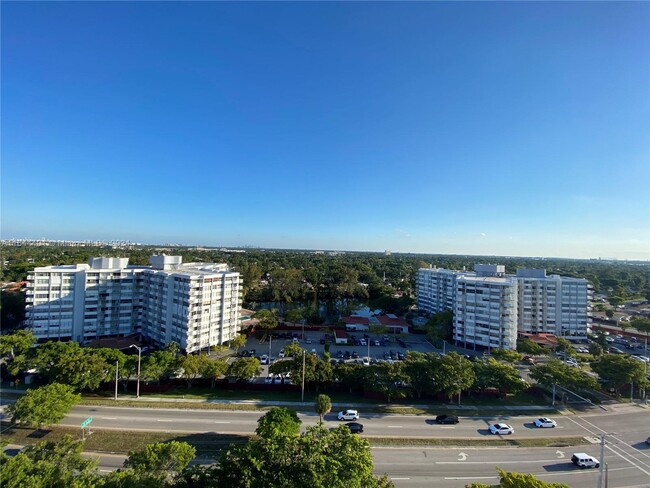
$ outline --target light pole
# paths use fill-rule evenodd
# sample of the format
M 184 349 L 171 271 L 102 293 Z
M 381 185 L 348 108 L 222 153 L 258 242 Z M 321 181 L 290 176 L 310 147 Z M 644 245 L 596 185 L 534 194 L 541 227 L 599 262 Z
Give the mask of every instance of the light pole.
M 304 402 L 304 394 L 305 376 L 305 365 L 306 359 L 305 361 L 306 355 L 306 350 L 303 349 L 303 356 L 302 375 L 302 385 L 301 402 Z
M 599 472 L 598 483 L 597 488 L 603 488 L 604 472 L 605 465 L 604 461 L 605 449 L 606 438 L 607 436 L 618 435 L 618 433 L 605 433 L 600 435 L 600 449 Z M 607 485 L 607 481 L 605 479 L 605 486 Z
M 129 346 L 132 348 L 136 348 L 138 351 L 138 361 L 137 382 L 137 388 L 136 397 L 140 399 L 140 390 L 139 386 L 140 381 L 141 361 L 141 352 L 142 348 L 136 345 L 133 344 Z
M 116 366 L 115 385 L 115 390 L 114 399 L 117 400 L 118 394 L 118 377 L 119 365 L 119 361 L 116 361 Z

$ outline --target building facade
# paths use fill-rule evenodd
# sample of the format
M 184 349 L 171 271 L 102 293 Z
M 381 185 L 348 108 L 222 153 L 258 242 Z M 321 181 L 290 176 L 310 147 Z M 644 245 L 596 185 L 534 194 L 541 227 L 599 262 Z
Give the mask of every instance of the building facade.
M 419 269 L 417 279 L 417 306 L 433 314 L 447 309 L 454 311 L 454 340 L 467 345 L 515 349 L 517 332 L 552 334 L 569 338 L 585 338 L 589 322 L 590 287 L 587 280 L 553 275 L 547 276 L 545 269 L 518 269 L 515 275 L 505 274 L 505 266 L 476 264 L 473 272 L 430 268 Z
M 227 270 L 227 265 L 211 263 L 182 263 L 181 256 L 151 256 L 150 266 L 129 266 L 127 258 L 91 258 L 88 264 L 36 268 L 28 279 L 26 315 L 28 325 L 38 339 L 74 340 L 81 343 L 107 336 L 122 336 L 139 332 L 154 344 L 162 346 L 174 340 L 188 353 L 229 341 L 237 335 L 242 291 L 240 274 Z

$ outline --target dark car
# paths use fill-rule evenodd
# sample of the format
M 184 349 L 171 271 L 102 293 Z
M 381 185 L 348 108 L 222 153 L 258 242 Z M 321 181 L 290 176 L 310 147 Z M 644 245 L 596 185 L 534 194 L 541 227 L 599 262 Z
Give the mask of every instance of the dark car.
M 346 359 L 350 359 L 351 355 L 350 351 L 346 351 L 344 355 L 345 360 Z
M 446 415 L 440 415 L 436 417 L 436 422 L 439 424 L 455 424 L 459 423 L 459 420 L 457 416 L 453 415 L 448 415 L 444 414 Z
M 359 358 L 359 353 L 358 355 L 357 351 L 353 351 L 352 354 L 352 358 L 356 359 Z
M 343 351 L 338 351 L 337 356 L 340 360 L 341 359 L 345 356 L 344 355 Z
M 346 424 L 346 425 L 352 433 L 356 433 L 358 434 L 363 432 L 363 424 L 362 424 L 355 422 L 350 422 Z

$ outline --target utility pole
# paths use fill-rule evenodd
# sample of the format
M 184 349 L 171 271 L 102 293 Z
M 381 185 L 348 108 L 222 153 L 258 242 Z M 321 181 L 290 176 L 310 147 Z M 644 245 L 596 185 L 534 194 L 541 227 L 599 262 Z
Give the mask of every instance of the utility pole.
M 136 396 L 139 400 L 140 396 L 140 386 L 141 364 L 141 354 L 142 348 L 134 344 L 130 345 L 130 347 L 137 349 L 138 353 L 138 361 L 137 382 L 137 391 Z
M 114 400 L 117 400 L 118 396 L 118 377 L 119 365 L 119 361 L 116 361 L 116 366 L 115 385 L 115 389 Z
M 303 356 L 302 375 L 302 385 L 301 402 L 304 402 L 304 395 L 305 377 L 305 367 L 306 359 L 305 361 L 306 356 L 306 352 L 303 348 Z
M 597 488 L 603 488 L 603 481 L 605 481 L 605 488 L 607 485 L 607 479 L 604 479 L 604 472 L 606 465 L 605 460 L 604 462 L 605 450 L 606 436 L 618 435 L 616 433 L 605 433 L 600 435 L 600 457 L 599 461 L 600 467 L 599 472 L 598 483 Z

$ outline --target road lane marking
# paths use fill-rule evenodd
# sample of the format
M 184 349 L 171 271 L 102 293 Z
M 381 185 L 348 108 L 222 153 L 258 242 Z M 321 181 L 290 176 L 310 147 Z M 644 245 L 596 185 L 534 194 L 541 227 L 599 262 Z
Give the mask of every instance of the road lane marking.
M 402 477 L 391 477 L 392 480 L 410 480 L 410 478 Z
M 460 480 L 479 479 L 497 479 L 500 477 L 494 476 L 470 476 L 468 477 L 446 477 L 443 479 L 448 480 Z
M 115 417 L 100 417 L 101 420 L 117 420 L 117 418 Z
M 441 426 L 440 429 L 455 429 L 455 426 Z
M 402 428 L 402 426 L 396 425 L 389 425 L 385 427 L 389 428 Z
M 172 422 L 175 420 L 167 419 L 156 419 L 156 421 L 161 422 Z
M 434 463 L 437 464 L 443 465 L 450 464 L 461 464 L 465 465 L 470 464 L 489 464 L 493 465 L 498 464 L 509 464 L 532 463 L 549 463 L 556 462 L 558 459 L 551 459 L 549 460 L 522 460 L 500 461 L 438 461 Z
M 213 423 L 218 424 L 229 424 L 232 422 L 228 421 L 216 421 Z

